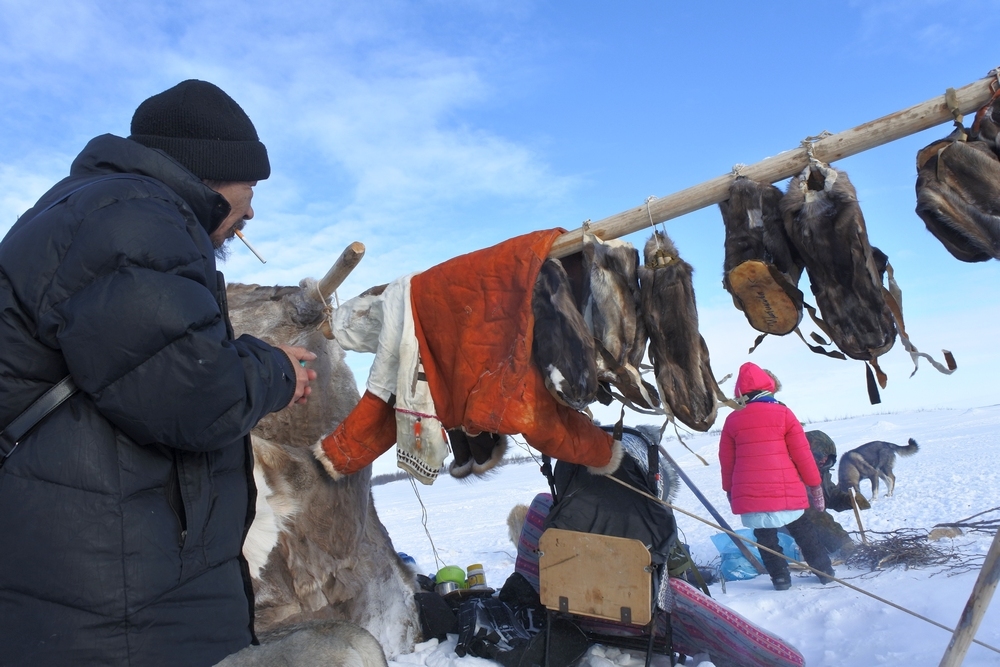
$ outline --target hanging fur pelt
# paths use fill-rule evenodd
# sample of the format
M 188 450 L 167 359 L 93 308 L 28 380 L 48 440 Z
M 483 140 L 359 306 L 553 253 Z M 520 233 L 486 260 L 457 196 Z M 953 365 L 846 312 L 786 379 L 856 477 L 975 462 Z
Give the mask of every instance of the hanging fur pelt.
M 1000 258 L 1000 163 L 996 139 L 1000 113 L 994 104 L 984 107 L 967 141 L 964 128 L 957 129 L 948 138 L 934 142 L 920 151 L 917 156 L 916 211 L 928 229 L 954 257 L 965 262 L 980 262 Z
M 680 258 L 673 243 L 665 234 L 655 231 L 644 247 L 645 264 L 637 270 L 641 286 L 641 311 L 649 337 L 649 356 L 653 364 L 661 399 L 677 419 L 696 431 L 707 431 L 714 423 L 718 407 L 715 381 L 710 365 L 708 348 L 698 329 L 698 317 L 692 280 L 693 268 Z
M 569 278 L 559 259 L 547 259 L 543 264 L 535 283 L 532 296 L 533 328 L 532 359 L 544 378 L 545 385 L 558 402 L 581 411 L 594 400 L 598 386 L 594 338 L 575 302 Z
M 815 160 L 791 181 L 780 205 L 786 231 L 796 250 L 803 259 L 810 279 L 810 285 L 825 324 L 823 328 L 843 353 L 855 359 L 872 362 L 892 347 L 897 334 L 892 315 L 884 300 L 881 276 L 869 242 L 865 223 L 854 188 L 845 173 Z
M 614 385 L 628 401 L 641 408 L 657 408 L 660 404 L 654 387 L 642 380 L 638 370 L 644 356 L 647 337 L 645 326 L 639 312 L 640 291 L 637 272 L 639 260 L 637 250 L 629 243 L 617 240 L 603 241 L 585 229 L 583 253 L 586 273 L 583 303 L 584 318 L 595 340 L 598 381 Z
M 719 204 L 726 230 L 723 286 L 732 296 L 736 307 L 744 313 L 752 327 L 764 333 L 784 335 L 796 329 L 802 317 L 802 295 L 797 286 L 803 265 L 787 237 L 782 220 L 779 204 L 783 194 L 777 187 L 739 176 L 730 185 L 728 199 Z

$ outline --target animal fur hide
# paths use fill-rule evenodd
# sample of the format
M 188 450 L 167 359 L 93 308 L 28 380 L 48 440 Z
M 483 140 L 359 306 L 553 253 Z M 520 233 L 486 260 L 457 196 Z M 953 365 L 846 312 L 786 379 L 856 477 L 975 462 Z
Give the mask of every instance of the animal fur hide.
M 411 651 L 420 634 L 419 617 L 413 597 L 417 587 L 414 574 L 403 564 L 377 514 L 371 495 L 371 468 L 337 481 L 330 478 L 310 451 L 311 445 L 345 418 L 359 400 L 356 382 L 345 361 L 344 349 L 318 332 L 327 304 L 319 299 L 314 281 L 304 281 L 298 288 L 229 284 L 227 291 L 231 317 L 236 334 L 248 333 L 273 344 L 303 345 L 319 356 L 308 365 L 318 374 L 309 401 L 266 416 L 253 431 L 253 446 L 258 495 L 258 510 L 243 550 L 250 566 L 255 593 L 257 632 L 263 634 L 315 619 L 347 620 L 365 628 L 375 636 L 390 658 Z
M 544 377 L 545 385 L 559 402 L 576 410 L 582 410 L 593 401 L 598 389 L 598 377 L 594 339 L 574 300 L 570 280 L 561 262 L 556 259 L 547 259 L 543 264 L 533 289 L 532 304 L 534 324 L 532 359 Z
M 793 285 L 797 285 L 803 268 L 802 260 L 791 245 L 784 227 L 779 204 L 784 194 L 774 185 L 757 182 L 745 177 L 737 177 L 729 187 L 729 198 L 719 204 L 726 230 L 724 270 L 727 274 L 744 261 L 756 259 L 772 264 L 781 272 L 787 276 Z
M 586 269 L 583 315 L 596 343 L 596 359 L 598 380 L 615 386 L 628 400 L 639 407 L 654 408 L 659 406 L 659 399 L 654 389 L 642 380 L 638 370 L 644 356 L 647 338 L 646 325 L 639 312 L 640 292 L 637 272 L 639 260 L 637 250 L 629 243 L 617 240 L 603 241 L 588 231 L 583 234 L 583 252 Z
M 710 365 L 708 348 L 698 329 L 698 317 L 692 280 L 693 268 L 680 258 L 674 245 L 665 234 L 656 231 L 646 243 L 644 250 L 645 265 L 638 268 L 641 290 L 641 310 L 646 329 L 650 335 L 649 356 L 652 361 L 661 398 L 675 417 L 690 428 L 699 431 L 707 431 L 714 423 L 718 406 L 715 381 Z
M 979 262 L 1000 258 L 1000 163 L 996 150 L 996 129 L 991 116 L 984 125 L 989 141 L 970 137 L 968 141 L 961 140 L 965 133 L 957 132 L 946 139 L 934 142 L 920 151 L 917 156 L 916 211 L 928 229 L 955 258 L 967 262 Z
M 779 203 L 783 195 L 779 189 L 769 184 L 759 183 L 744 177 L 738 177 L 731 183 L 728 199 L 719 204 L 726 230 L 723 286 L 732 295 L 736 307 L 744 312 L 751 326 L 764 333 L 784 335 L 797 328 L 802 316 L 802 295 L 797 286 L 803 265 L 787 237 L 781 217 Z
M 895 324 L 883 296 L 882 277 L 876 264 L 855 190 L 845 173 L 822 163 L 809 165 L 791 181 L 780 205 L 786 232 L 804 262 L 809 275 L 811 288 L 826 325 L 825 330 L 842 352 L 855 359 L 872 362 L 892 347 L 896 336 Z

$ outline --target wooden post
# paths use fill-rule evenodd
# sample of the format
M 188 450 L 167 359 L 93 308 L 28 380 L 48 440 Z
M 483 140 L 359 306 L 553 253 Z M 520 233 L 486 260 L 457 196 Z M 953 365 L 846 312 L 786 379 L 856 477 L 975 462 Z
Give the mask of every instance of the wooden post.
M 867 545 L 868 543 L 861 520 L 860 513 L 854 490 L 852 486 L 849 490 L 852 505 L 861 536 L 862 542 Z
M 365 254 L 365 246 L 359 242 L 351 242 L 345 249 L 318 284 L 318 290 L 325 300 L 329 300 L 330 296 L 358 264 Z M 334 339 L 329 317 L 325 317 L 320 326 L 320 330 L 327 339 Z
M 925 102 L 816 141 L 812 145 L 813 156 L 818 160 L 829 163 L 922 131 L 951 120 L 952 116 L 943 94 Z M 726 200 L 734 174 L 727 174 L 590 224 L 589 228 L 599 238 L 606 240 L 619 237 L 665 221 Z M 801 146 L 742 168 L 741 174 L 756 181 L 772 183 L 797 174 L 809 163 L 806 149 Z M 991 85 L 999 83 L 992 71 L 987 77 L 956 90 L 954 98 L 961 114 L 966 114 L 984 105 L 992 95 Z M 577 229 L 559 236 L 550 248 L 549 257 L 560 258 L 582 250 L 583 229 Z
M 659 444 L 658 449 L 660 453 L 673 467 L 681 478 L 724 530 L 735 532 L 725 520 L 667 452 L 663 446 Z M 728 533 L 727 534 L 741 553 L 756 570 L 760 574 L 767 574 L 766 568 L 753 554 L 742 540 Z
M 962 664 L 970 644 L 974 639 L 975 635 L 1000 579 L 1000 531 L 995 536 L 982 568 L 950 642 L 938 667 L 956 667 Z

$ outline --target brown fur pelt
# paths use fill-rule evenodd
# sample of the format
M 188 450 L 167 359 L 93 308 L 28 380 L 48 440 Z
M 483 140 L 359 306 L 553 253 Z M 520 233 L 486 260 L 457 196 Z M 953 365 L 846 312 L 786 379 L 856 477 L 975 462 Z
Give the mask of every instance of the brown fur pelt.
M 649 352 L 661 398 L 675 417 L 689 427 L 698 431 L 707 431 L 714 423 L 718 406 L 715 382 L 710 365 L 708 348 L 698 329 L 698 317 L 692 280 L 693 268 L 680 258 L 673 243 L 665 234 L 656 231 L 647 242 L 644 249 L 645 264 L 638 269 L 641 287 L 641 313 L 650 336 Z
M 447 431 L 453 454 L 453 459 L 449 465 L 449 473 L 452 477 L 463 479 L 471 475 L 482 477 L 497 466 L 501 462 L 508 447 L 508 436 L 485 432 L 473 436 L 469 435 L 459 428 Z
M 583 314 L 597 344 L 596 362 L 599 380 L 615 386 L 629 401 L 641 407 L 652 408 L 660 405 L 655 390 L 641 379 L 638 370 L 644 356 L 647 338 L 644 321 L 639 312 L 640 292 L 637 272 L 639 260 L 638 253 L 631 244 L 615 240 L 606 242 L 585 231 L 583 252 L 586 269 Z
M 787 275 L 793 285 L 797 285 L 804 265 L 792 246 L 785 231 L 779 206 L 783 193 L 773 185 L 757 182 L 745 177 L 737 177 L 730 186 L 728 199 L 719 203 L 726 231 L 725 242 L 724 270 L 726 274 L 744 261 L 757 259 L 772 264 L 781 272 Z
M 990 137 L 986 140 L 977 140 L 972 136 L 967 142 L 960 139 L 962 133 L 955 133 L 949 138 L 934 142 L 920 151 L 917 157 L 918 176 L 916 183 L 917 204 L 916 211 L 928 229 L 956 259 L 966 262 L 979 262 L 1000 258 L 1000 163 L 996 151 L 996 128 L 991 119 L 983 128 Z
M 547 259 L 543 264 L 533 289 L 532 306 L 534 319 L 532 351 L 532 359 L 544 378 L 545 385 L 557 401 L 576 410 L 582 410 L 593 401 L 598 389 L 598 379 L 594 338 L 576 304 L 569 278 L 561 262 L 556 259 Z
M 812 290 L 830 335 L 842 353 L 855 359 L 871 361 L 890 349 L 895 341 L 896 330 L 892 315 L 884 301 L 881 275 L 868 240 L 866 227 L 854 187 L 844 172 L 820 163 L 810 165 L 791 181 L 780 205 L 787 234 L 805 263 Z
M 299 287 L 265 287 L 231 284 L 227 288 L 231 319 L 237 335 L 248 333 L 273 344 L 301 345 L 316 353 L 318 358 L 307 365 L 317 373 L 308 402 L 269 415 L 252 431 L 257 488 L 257 513 L 243 550 L 251 567 L 256 600 L 256 629 L 261 633 L 279 630 L 289 624 L 322 619 L 344 620 L 362 626 L 375 636 L 390 657 L 411 651 L 420 634 L 419 617 L 413 597 L 417 587 L 414 574 L 403 564 L 377 514 L 371 494 L 371 469 L 334 481 L 311 454 L 311 446 L 343 420 L 359 400 L 358 389 L 339 344 L 324 337 L 316 328 L 325 316 L 325 304 L 320 301 L 314 281 L 304 281 Z

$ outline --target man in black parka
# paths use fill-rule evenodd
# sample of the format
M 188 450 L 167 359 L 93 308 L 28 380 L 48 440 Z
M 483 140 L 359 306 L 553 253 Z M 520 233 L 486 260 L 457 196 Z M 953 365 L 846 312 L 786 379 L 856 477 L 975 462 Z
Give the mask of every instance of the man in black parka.
M 42 393 L 69 374 L 79 390 L 36 425 L 5 459 L 0 474 L 0 665 L 160 665 L 209 666 L 252 642 L 253 593 L 241 546 L 253 516 L 255 497 L 249 431 L 264 415 L 305 399 L 315 373 L 299 364 L 316 357 L 301 347 L 276 348 L 246 335 L 235 340 L 226 314 L 225 285 L 214 256 L 252 214 L 252 187 L 271 173 L 267 153 L 246 113 L 224 92 L 210 83 L 188 80 L 143 102 L 135 112 L 129 139 L 106 134 L 93 139 L 71 165 L 70 173 L 17 221 L 0 243 L 0 429 L 5 428 Z

